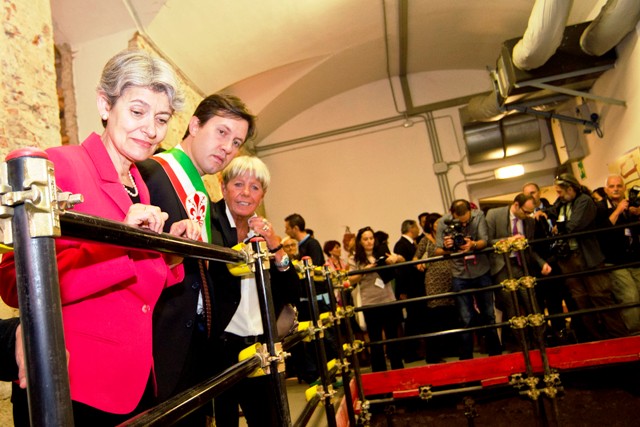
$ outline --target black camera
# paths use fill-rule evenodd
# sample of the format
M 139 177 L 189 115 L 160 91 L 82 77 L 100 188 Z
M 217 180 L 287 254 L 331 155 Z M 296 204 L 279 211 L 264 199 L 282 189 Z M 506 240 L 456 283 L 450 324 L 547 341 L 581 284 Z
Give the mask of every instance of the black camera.
M 629 191 L 628 199 L 629 203 L 629 207 L 640 207 L 640 186 L 633 186 Z
M 453 241 L 453 245 L 451 250 L 455 252 L 459 251 L 462 246 L 466 244 L 466 237 L 465 228 L 459 220 L 455 219 L 448 219 L 444 221 L 445 229 L 443 232 L 443 237 L 451 237 Z

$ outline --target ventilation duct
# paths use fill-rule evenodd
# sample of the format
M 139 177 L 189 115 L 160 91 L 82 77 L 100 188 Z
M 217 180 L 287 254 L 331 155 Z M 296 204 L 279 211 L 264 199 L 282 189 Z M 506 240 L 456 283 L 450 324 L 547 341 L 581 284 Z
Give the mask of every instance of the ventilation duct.
M 617 45 L 627 34 L 633 30 L 640 19 L 640 1 L 636 0 L 609 0 L 603 7 L 598 15 L 581 36 L 580 43 L 582 50 L 588 54 L 598 56 L 603 54 Z
M 513 61 L 516 67 L 524 70 L 528 70 L 540 67 L 554 54 L 562 41 L 563 33 L 573 2 L 572 0 L 537 0 L 534 5 L 524 35 L 513 48 Z
M 482 162 L 502 159 L 520 154 L 541 150 L 541 140 L 540 121 L 535 117 L 524 114 L 509 115 L 502 120 L 494 122 L 476 122 L 463 125 L 463 131 L 465 140 L 468 163 L 472 165 Z
M 586 91 L 591 88 L 596 79 L 607 70 L 614 67 L 617 56 L 614 48 L 600 56 L 594 57 L 583 52 L 580 47 L 580 38 L 589 23 L 577 24 L 564 29 L 562 42 L 554 54 L 543 65 L 532 70 L 522 70 L 515 66 L 512 56 L 514 46 L 518 43 L 520 39 L 514 39 L 504 42 L 501 54 L 498 59 L 495 74 L 499 102 L 504 106 L 521 101 L 529 101 L 533 99 L 542 99 L 555 93 L 554 88 L 572 91 Z
M 472 99 L 469 104 L 467 114 L 473 121 L 490 121 L 499 119 L 508 113 L 510 104 L 525 102 L 532 106 L 538 99 L 540 104 L 545 104 L 544 99 L 556 92 L 567 93 L 566 98 L 589 90 L 597 78 L 605 71 L 613 66 L 617 58 L 614 48 L 636 25 L 640 17 L 640 0 L 609 0 L 603 7 L 593 22 L 564 27 L 572 4 L 572 0 L 537 0 L 532 10 L 527 29 L 522 38 L 505 41 L 495 71 L 491 73 L 495 93 Z

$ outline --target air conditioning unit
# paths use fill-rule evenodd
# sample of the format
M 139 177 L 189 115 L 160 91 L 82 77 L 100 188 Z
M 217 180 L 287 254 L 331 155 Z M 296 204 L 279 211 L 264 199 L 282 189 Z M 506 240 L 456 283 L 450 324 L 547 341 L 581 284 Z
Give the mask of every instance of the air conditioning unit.
M 588 147 L 583 126 L 577 126 L 573 123 L 555 118 L 550 119 L 551 130 L 554 138 L 555 147 L 560 165 L 580 160 L 588 155 Z M 555 111 L 559 114 L 566 116 L 582 116 L 589 117 L 589 113 L 587 104 L 578 105 L 574 102 L 569 102 L 562 108 Z
M 494 75 L 497 92 L 502 101 L 502 105 L 516 104 L 550 96 L 555 92 L 549 88 L 543 89 L 546 85 L 580 91 L 588 91 L 599 76 L 607 70 L 614 67 L 617 56 L 614 48 L 600 56 L 592 56 L 585 53 L 581 50 L 579 41 L 582 34 L 590 22 L 565 27 L 562 43 L 548 61 L 542 66 L 532 70 L 521 70 L 513 64 L 512 56 L 513 48 L 521 38 L 510 39 L 503 43 L 501 54 L 498 58 Z
M 492 122 L 475 122 L 463 124 L 463 131 L 468 162 L 471 165 L 486 161 L 497 160 L 529 152 L 540 150 L 542 138 L 540 126 L 545 124 L 545 121 L 526 114 L 512 114 L 498 121 Z

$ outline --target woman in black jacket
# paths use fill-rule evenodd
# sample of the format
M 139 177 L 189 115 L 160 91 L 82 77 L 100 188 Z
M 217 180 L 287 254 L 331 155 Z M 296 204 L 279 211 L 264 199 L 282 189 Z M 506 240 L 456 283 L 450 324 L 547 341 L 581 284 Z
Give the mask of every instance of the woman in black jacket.
M 263 198 L 270 180 L 269 172 L 265 164 L 256 157 L 241 156 L 234 159 L 222 172 L 222 186 L 223 200 L 212 204 L 212 243 L 230 248 L 254 236 L 260 236 L 265 239 L 269 252 L 275 254 L 270 267 L 271 289 L 275 312 L 279 313 L 286 303 L 296 304 L 298 300 L 298 277 L 293 268 L 289 268 L 289 260 L 282 247 L 280 238 L 274 231 L 269 221 L 255 213 Z M 238 352 L 257 342 L 263 342 L 264 333 L 255 278 L 252 273 L 241 277 L 232 275 L 224 263 L 210 262 L 209 269 L 213 284 L 212 311 L 214 315 L 212 336 L 217 370 L 221 371 L 238 362 Z M 237 426 L 239 417 L 238 404 L 242 407 L 248 426 L 277 425 L 277 410 L 269 377 L 263 376 L 243 380 L 214 400 L 216 423 L 217 427 Z

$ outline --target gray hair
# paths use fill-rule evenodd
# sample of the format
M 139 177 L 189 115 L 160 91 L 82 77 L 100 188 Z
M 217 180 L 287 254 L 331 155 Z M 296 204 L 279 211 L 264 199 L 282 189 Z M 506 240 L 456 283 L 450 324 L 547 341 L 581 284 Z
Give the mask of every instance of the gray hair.
M 124 50 L 117 54 L 108 61 L 103 70 L 97 90 L 104 94 L 111 107 L 128 87 L 145 87 L 157 92 L 166 93 L 173 111 L 180 111 L 184 103 L 184 96 L 180 88 L 178 79 L 172 67 L 163 59 L 153 56 L 147 52 L 140 50 Z
M 611 174 L 606 177 L 604 186 L 607 187 L 609 184 L 609 179 L 612 178 L 618 178 L 622 181 L 623 187 L 626 184 L 623 177 L 619 174 Z
M 265 163 L 257 157 L 251 156 L 238 156 L 232 160 L 222 172 L 222 176 L 223 184 L 226 185 L 233 179 L 244 174 L 248 174 L 256 178 L 261 184 L 265 193 L 270 183 L 270 173 Z

